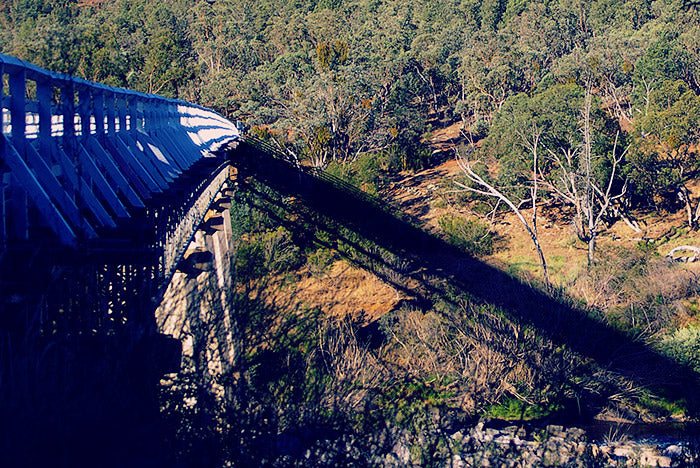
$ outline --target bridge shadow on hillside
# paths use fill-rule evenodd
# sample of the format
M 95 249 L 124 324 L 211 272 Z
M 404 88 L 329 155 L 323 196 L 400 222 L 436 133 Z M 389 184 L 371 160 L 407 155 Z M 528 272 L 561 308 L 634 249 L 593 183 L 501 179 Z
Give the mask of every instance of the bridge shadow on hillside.
M 448 301 L 466 293 L 472 302 L 499 306 L 514 320 L 533 327 L 557 345 L 564 344 L 582 356 L 592 360 L 603 369 L 614 372 L 635 383 L 672 399 L 684 399 L 694 415 L 699 411 L 697 396 L 700 389 L 700 378 L 694 371 L 662 355 L 642 342 L 593 318 L 587 311 L 572 305 L 572 301 L 555 297 L 459 251 L 442 240 L 416 227 L 398 213 L 356 189 L 312 170 L 301 170 L 268 151 L 245 143 L 231 156 L 243 180 L 248 175 L 284 196 L 299 201 L 285 206 L 261 191 L 256 194 L 262 200 L 258 207 L 272 215 L 280 209 L 294 212 L 295 217 L 305 216 L 309 208 L 330 222 L 322 228 L 351 248 L 341 252 L 352 262 L 374 273 L 414 299 L 426 311 L 435 301 Z M 300 223 L 294 223 L 289 229 L 299 229 Z M 307 221 L 312 222 L 318 220 L 308 216 Z

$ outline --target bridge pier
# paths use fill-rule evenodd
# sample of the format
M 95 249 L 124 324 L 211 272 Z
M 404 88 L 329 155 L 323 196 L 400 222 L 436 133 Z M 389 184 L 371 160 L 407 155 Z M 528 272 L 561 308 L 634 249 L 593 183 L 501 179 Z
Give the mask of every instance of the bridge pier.
M 236 332 L 231 299 L 233 284 L 231 265 L 233 251 L 231 221 L 229 212 L 235 177 L 231 176 L 216 197 L 177 268 L 156 312 L 157 331 L 182 341 L 182 362 L 180 371 L 197 375 L 201 383 L 218 398 L 224 397 L 226 389 L 220 378 L 231 371 L 238 359 L 240 351 L 237 345 Z

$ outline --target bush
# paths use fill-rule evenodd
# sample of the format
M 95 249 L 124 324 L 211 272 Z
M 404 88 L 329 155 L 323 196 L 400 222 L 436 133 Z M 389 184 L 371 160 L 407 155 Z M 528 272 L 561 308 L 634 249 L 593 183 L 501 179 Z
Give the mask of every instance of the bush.
M 288 270 L 299 265 L 301 260 L 300 249 L 294 244 L 290 231 L 280 227 L 275 230 L 270 230 L 254 235 L 247 236 L 247 241 L 241 240 L 236 250 L 235 259 L 235 267 L 238 278 L 258 278 L 270 273 L 275 273 Z
M 447 237 L 449 242 L 453 245 L 472 255 L 478 256 L 491 254 L 494 250 L 493 241 L 493 234 L 486 225 L 476 220 L 469 220 L 453 215 L 449 214 L 442 217 L 438 220 L 438 224 Z
M 262 246 L 259 242 L 242 242 L 236 249 L 234 260 L 234 264 L 236 276 L 240 280 L 262 277 L 265 273 L 265 259 Z
M 485 119 L 479 118 L 473 123 L 471 127 L 471 131 L 472 135 L 475 140 L 479 140 L 484 138 L 487 136 L 489 129 L 489 124 Z
M 326 172 L 341 179 L 367 193 L 372 194 L 376 194 L 380 180 L 379 173 L 379 163 L 376 156 L 371 154 L 365 154 L 358 157 L 356 160 L 342 164 L 334 161 L 327 166 Z
M 600 256 L 601 260 L 580 279 L 581 296 L 593 298 L 590 305 L 606 312 L 606 321 L 622 329 L 629 329 L 651 333 L 673 327 L 679 318 L 683 319 L 688 314 L 683 302 L 697 295 L 699 290 L 695 275 L 682 265 L 673 264 L 656 254 L 650 246 L 640 243 L 634 248 L 622 248 L 612 249 Z
M 312 275 L 317 277 L 321 275 L 332 265 L 335 260 L 335 256 L 332 250 L 325 248 L 320 248 L 308 255 L 307 264 Z
M 233 201 L 230 209 L 230 213 L 232 222 L 232 238 L 235 240 L 247 233 L 260 231 L 273 226 L 269 217 L 254 206 L 250 193 L 244 190 L 237 190 L 234 194 Z
M 661 347 L 664 352 L 680 363 L 700 372 L 700 327 L 696 326 L 688 326 L 688 327 L 677 330 L 663 339 L 661 343 Z
M 260 241 L 263 247 L 263 251 L 265 262 L 265 266 L 269 272 L 275 273 L 277 272 L 286 271 L 299 265 L 301 260 L 300 249 L 295 244 L 290 231 L 282 227 L 278 227 L 275 231 L 268 231 L 263 234 Z
M 432 158 L 432 149 L 424 144 L 416 142 L 409 143 L 407 142 L 397 142 L 384 151 L 378 153 L 375 157 L 378 162 L 378 166 L 383 170 L 388 172 L 417 171 L 430 167 Z

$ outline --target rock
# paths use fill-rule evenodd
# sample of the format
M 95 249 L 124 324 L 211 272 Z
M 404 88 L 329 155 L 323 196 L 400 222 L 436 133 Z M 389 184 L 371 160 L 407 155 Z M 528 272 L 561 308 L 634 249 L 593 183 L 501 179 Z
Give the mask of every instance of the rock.
M 383 461 L 382 466 L 385 467 L 397 467 L 402 465 L 399 459 L 392 453 L 390 453 L 385 455 Z
M 488 428 L 484 431 L 483 437 L 483 441 L 485 442 L 489 442 L 493 441 L 495 437 L 497 437 L 500 433 L 500 431 L 496 430 L 498 429 Z
M 430 408 L 429 412 L 430 414 L 431 419 L 433 423 L 436 423 L 440 421 L 440 412 L 439 408 Z
M 639 456 L 639 465 L 644 466 L 650 466 L 654 467 L 657 466 L 666 466 L 666 467 L 670 466 L 670 458 L 668 458 L 669 464 L 665 465 L 658 465 L 658 458 L 659 458 L 658 454 L 649 452 L 649 450 L 644 450 Z
M 501 435 L 493 439 L 493 442 L 499 445 L 507 447 L 511 445 L 511 443 L 513 440 L 512 436 L 508 435 Z
M 629 458 L 634 457 L 635 453 L 635 449 L 634 448 L 630 446 L 625 444 L 620 446 L 614 447 L 613 452 L 614 456 L 625 458 Z
M 455 454 L 452 458 L 450 463 L 448 464 L 446 468 L 463 468 L 466 466 L 462 458 L 459 454 Z
M 683 448 L 677 445 L 669 445 L 663 452 L 664 455 L 670 457 L 675 457 L 679 458 L 683 456 L 684 452 Z

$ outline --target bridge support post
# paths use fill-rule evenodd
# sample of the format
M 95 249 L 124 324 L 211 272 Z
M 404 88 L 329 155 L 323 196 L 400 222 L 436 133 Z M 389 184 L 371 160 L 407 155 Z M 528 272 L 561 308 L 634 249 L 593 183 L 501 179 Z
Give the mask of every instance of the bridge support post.
M 10 112 L 10 121 L 12 128 L 11 142 L 22 160 L 26 160 L 25 152 L 26 106 L 26 93 L 25 70 L 9 70 Z M 21 186 L 16 178 L 11 178 L 9 182 L 9 205 L 11 224 L 11 237 L 22 240 L 27 239 L 29 235 L 28 202 L 28 194 Z M 5 151 L 12 151 L 6 147 Z
M 183 351 L 183 373 L 197 372 L 198 383 L 204 391 L 212 393 L 221 399 L 225 396 L 225 388 L 218 383 L 227 374 L 233 371 L 239 357 L 240 350 L 236 339 L 237 333 L 233 316 L 231 296 L 233 284 L 230 268 L 232 252 L 230 213 L 232 180 L 229 173 L 229 180 L 219 191 L 189 247 L 163 297 L 163 301 L 156 311 L 157 326 L 159 331 L 182 341 Z

